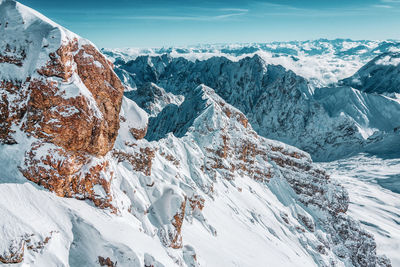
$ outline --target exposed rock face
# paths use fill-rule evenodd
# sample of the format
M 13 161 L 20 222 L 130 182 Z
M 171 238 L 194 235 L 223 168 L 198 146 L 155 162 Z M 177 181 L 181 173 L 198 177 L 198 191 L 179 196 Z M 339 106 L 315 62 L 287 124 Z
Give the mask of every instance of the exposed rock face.
M 179 105 L 184 101 L 184 97 L 180 95 L 177 96 L 171 93 L 167 93 L 164 89 L 151 82 L 148 82 L 137 88 L 137 90 L 132 90 L 125 93 L 125 97 L 126 96 L 131 99 L 135 99 L 136 103 L 147 112 L 148 112 L 150 116 L 157 116 L 159 112 L 161 112 L 167 105 L 172 104 Z
M 83 153 L 65 151 L 63 148 L 46 143 L 39 142 L 33 144 L 30 151 L 26 154 L 24 166 L 19 169 L 27 179 L 40 185 L 54 192 L 61 197 L 74 197 L 80 199 L 89 199 L 93 201 L 95 205 L 101 208 L 110 208 L 114 211 L 117 211 L 111 204 L 112 199 L 111 194 L 110 184 L 113 174 L 109 167 L 109 159 L 105 158 L 95 158 Z
M 43 68 L 38 70 L 40 77 L 31 80 L 27 89 L 30 93 L 30 99 L 27 104 L 28 109 L 25 130 L 31 133 L 36 137 L 60 146 L 69 151 L 76 151 L 85 152 L 97 156 L 104 156 L 113 146 L 119 127 L 119 113 L 121 105 L 123 87 L 119 80 L 112 70 L 112 66 L 92 45 L 83 45 L 79 50 L 77 38 L 60 47 L 56 52 L 57 56 L 50 56 L 50 61 Z M 63 84 L 68 83 L 73 75 L 77 75 L 91 95 L 87 96 L 80 94 L 75 97 L 67 97 L 68 90 L 62 91 L 58 88 Z M 62 79 L 57 82 L 51 78 L 58 77 Z M 71 66 L 76 66 L 75 71 Z
M 8 27 L 0 27 L 0 34 L 6 37 L 1 40 L 0 47 L 1 60 L 0 95 L 2 99 L 0 106 L 1 129 L 0 134 L 0 143 L 18 145 L 14 134 L 19 131 L 35 139 L 31 146 L 20 147 L 27 152 L 20 168 L 26 178 L 62 196 L 92 199 L 96 205 L 103 207 L 111 207 L 110 182 L 113 176 L 106 155 L 113 147 L 119 128 L 119 116 L 124 88 L 113 70 L 113 66 L 91 43 L 44 19 L 35 14 L 19 13 L 20 5 L 12 1 L 1 2 L 2 24 L 8 17 Z M 99 194 L 94 190 L 98 185 L 105 194 Z M 35 32 L 36 27 L 41 29 L 40 35 Z M 14 15 L 13 19 L 9 18 L 10 14 Z

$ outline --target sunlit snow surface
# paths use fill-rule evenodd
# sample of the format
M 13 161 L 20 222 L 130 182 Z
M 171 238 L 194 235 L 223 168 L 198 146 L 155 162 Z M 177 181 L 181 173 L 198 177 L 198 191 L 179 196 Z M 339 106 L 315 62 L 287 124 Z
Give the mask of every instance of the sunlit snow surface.
M 360 154 L 349 158 L 321 164 L 325 168 L 331 173 L 332 177 L 340 182 L 349 191 L 350 199 L 349 214 L 360 220 L 366 229 L 373 233 L 377 242 L 378 253 L 384 253 L 391 259 L 393 266 L 400 266 L 400 162 L 400 158 L 382 157 L 373 156 L 366 154 Z
M 307 79 L 316 87 L 327 86 L 340 80 L 351 76 L 369 61 L 382 53 L 400 51 L 400 44 L 394 41 L 357 41 L 339 39 L 335 40 L 323 40 L 261 44 L 237 44 L 203 45 L 178 48 L 140 49 L 133 48 L 119 49 L 103 49 L 104 53 L 113 59 L 120 58 L 126 61 L 134 59 L 141 55 L 160 55 L 166 53 L 173 57 L 183 57 L 191 61 L 208 59 L 217 56 L 222 56 L 234 61 L 256 54 L 260 56 L 269 64 L 280 65 Z M 337 180 L 349 191 L 351 203 L 349 210 L 350 214 L 361 221 L 365 228 L 375 235 L 378 245 L 378 252 L 385 254 L 391 259 L 393 266 L 400 266 L 400 158 L 371 156 L 366 154 L 361 154 L 351 157 L 327 163 L 320 164 L 331 173 L 332 178 Z M 390 119 L 377 118 L 376 123 L 395 123 L 397 115 Z M 348 109 L 354 105 L 344 107 L 332 102 L 332 108 L 336 108 L 341 111 L 346 110 L 351 113 L 355 112 Z M 378 63 L 397 65 L 397 60 L 383 60 Z M 388 106 L 375 103 L 371 105 L 379 110 Z M 351 99 L 348 95 L 337 92 L 335 93 L 342 98 Z M 383 99 L 383 96 L 373 95 L 368 95 L 368 98 Z M 392 148 L 396 146 L 397 141 L 389 144 Z M 380 148 L 384 150 L 384 144 L 380 144 Z M 367 137 L 372 133 L 364 132 Z M 347 94 L 352 90 L 346 89 Z M 359 93 L 353 95 L 358 97 Z

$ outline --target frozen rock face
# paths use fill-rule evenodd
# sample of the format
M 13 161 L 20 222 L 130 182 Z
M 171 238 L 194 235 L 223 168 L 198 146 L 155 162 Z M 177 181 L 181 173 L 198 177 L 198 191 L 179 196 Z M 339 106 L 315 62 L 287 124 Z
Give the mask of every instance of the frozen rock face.
M 400 52 L 388 52 L 380 55 L 375 58 L 369 62 L 358 71 L 352 76 L 340 82 L 345 85 L 351 86 L 367 93 L 387 94 L 400 93 Z
M 113 147 L 119 128 L 119 116 L 123 91 L 123 86 L 113 71 L 113 66 L 91 43 L 68 31 L 29 9 L 13 1 L 2 1 L 0 8 L 0 33 L 2 37 L 0 44 L 0 64 L 1 124 L 0 143 L 16 146 L 25 153 L 23 164 L 18 167 L 26 178 L 55 192 L 60 196 L 92 199 L 97 206 L 109 207 L 111 198 L 109 185 L 112 175 L 106 155 Z M 97 185 L 106 193 L 102 196 L 97 195 L 94 189 Z M 18 139 L 30 137 L 28 144 L 23 140 Z
M 151 116 L 153 117 L 158 115 L 167 105 L 172 104 L 179 106 L 183 101 L 184 97 L 179 95 L 177 96 L 171 93 L 167 93 L 163 88 L 157 86 L 156 84 L 150 82 L 144 84 L 135 90 L 128 91 L 125 95 L 131 99 L 135 99 L 135 102 Z

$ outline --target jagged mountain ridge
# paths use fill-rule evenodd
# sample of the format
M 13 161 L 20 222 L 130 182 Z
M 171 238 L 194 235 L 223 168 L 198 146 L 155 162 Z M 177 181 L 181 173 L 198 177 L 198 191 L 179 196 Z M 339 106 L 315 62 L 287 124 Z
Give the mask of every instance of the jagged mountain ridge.
M 348 196 L 341 186 L 332 182 L 327 174 L 312 162 L 308 154 L 296 148 L 258 136 L 253 130 L 243 113 L 227 103 L 210 88 L 202 85 L 188 92 L 183 103 L 191 99 L 196 103 L 203 103 L 197 111 L 174 125 L 174 130 L 183 132 L 182 137 L 168 134 L 157 141 L 150 142 L 145 139 L 149 115 L 130 100 L 122 96 L 122 86 L 112 70 L 112 66 L 91 43 L 55 24 L 29 8 L 10 0 L 1 0 L 2 23 L 1 34 L 7 37 L 1 41 L 1 93 L 5 103 L 0 110 L 3 123 L 0 148 L 1 231 L 0 262 L 7 264 L 29 264 L 33 266 L 196 266 L 200 265 L 222 266 L 234 265 L 249 266 L 264 264 L 285 265 L 391 266 L 388 259 L 376 255 L 376 245 L 371 235 L 360 228 L 358 223 L 346 215 Z M 146 106 L 155 120 L 169 105 Z M 160 120 L 157 125 L 168 127 Z M 159 104 L 168 98 L 161 97 Z M 185 112 L 178 109 L 169 112 Z
M 375 58 L 369 62 L 358 71 L 351 77 L 348 78 L 341 81 L 341 84 L 351 86 L 367 93 L 372 93 L 392 95 L 395 93 L 400 93 L 400 52 L 388 52 L 380 55 Z
M 368 57 L 372 54 L 381 54 L 399 46 L 397 40 L 385 40 L 381 41 L 375 40 L 362 40 L 342 39 L 338 38 L 333 40 L 325 39 L 321 38 L 316 40 L 277 42 L 265 43 L 221 44 L 200 44 L 192 46 L 152 48 L 138 49 L 140 48 L 110 49 L 103 49 L 106 52 L 120 53 L 121 56 L 132 57 L 145 54 L 159 54 L 170 53 L 185 54 L 194 53 L 205 54 L 220 51 L 226 54 L 231 54 L 238 56 L 245 54 L 249 54 L 260 50 L 296 56 L 303 52 L 309 55 L 318 54 L 325 54 L 329 52 L 333 52 L 338 55 L 346 55 L 351 56 L 358 54 Z
M 345 156 L 351 153 L 367 150 L 373 152 L 372 146 L 376 146 L 385 139 L 398 138 L 394 131 L 400 124 L 399 116 L 400 106 L 398 100 L 382 96 L 371 96 L 349 87 L 316 88 L 305 79 L 279 65 L 270 64 L 257 55 L 233 61 L 224 57 L 215 57 L 205 60 L 192 62 L 183 58 L 173 58 L 166 54 L 162 56 L 141 56 L 133 60 L 126 62 L 118 58 L 115 63 L 117 73 L 129 88 L 138 88 L 143 91 L 142 87 L 149 83 L 153 83 L 171 93 L 175 95 L 184 95 L 199 84 L 205 84 L 215 89 L 218 94 L 226 101 L 244 112 L 255 129 L 260 135 L 285 142 L 298 147 L 308 152 L 317 160 L 329 160 Z M 135 89 L 127 93 L 127 97 L 135 95 Z M 374 108 L 383 105 L 387 108 L 381 109 Z M 378 122 L 383 120 L 386 124 Z
M 377 41 L 363 40 L 356 41 L 348 39 L 337 39 L 333 40 L 321 39 L 316 40 L 266 43 L 252 44 L 218 44 L 163 48 L 145 49 L 128 48 L 124 49 L 102 49 L 102 52 L 114 59 L 120 58 L 125 61 L 133 60 L 142 55 L 157 56 L 164 54 L 168 54 L 173 57 L 182 57 L 191 61 L 208 59 L 212 57 L 218 57 L 222 56 L 234 61 L 238 60 L 245 57 L 251 57 L 256 54 L 272 64 L 285 66 L 284 67 L 307 79 L 314 85 L 319 87 L 324 86 L 328 86 L 352 75 L 366 63 L 382 53 L 399 51 L 400 46 L 398 41 L 392 40 Z

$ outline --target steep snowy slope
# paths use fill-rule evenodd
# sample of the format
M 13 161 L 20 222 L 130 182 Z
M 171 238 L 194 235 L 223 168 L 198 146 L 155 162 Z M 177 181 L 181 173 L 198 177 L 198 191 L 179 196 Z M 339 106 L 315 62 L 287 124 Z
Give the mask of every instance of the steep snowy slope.
M 400 257 L 399 253 L 400 245 L 400 207 L 399 203 L 400 191 L 400 161 L 398 158 L 382 157 L 378 157 L 367 154 L 361 154 L 350 158 L 323 164 L 324 167 L 332 174 L 332 178 L 340 182 L 349 192 L 350 202 L 349 209 L 349 213 L 359 219 L 364 227 L 374 234 L 378 245 L 376 250 L 384 252 L 391 259 L 393 266 L 400 266 Z
M 400 52 L 387 52 L 389 53 L 384 53 L 378 56 L 369 62 L 358 71 L 353 76 L 348 78 L 341 81 L 342 84 L 348 85 L 368 93 L 389 94 L 394 95 L 394 93 L 400 93 Z
M 148 84 L 144 94 L 139 91 L 131 95 L 147 109 L 148 114 L 134 102 L 122 96 L 123 88 L 108 62 L 91 43 L 55 24 L 27 7 L 10 0 L 2 0 L 0 4 L 1 20 L 0 35 L 7 37 L 1 40 L 0 91 L 3 100 L 0 111 L 2 127 L 0 150 L 0 263 L 39 266 L 251 266 L 275 265 L 294 266 L 390 266 L 389 260 L 376 254 L 376 245 L 372 235 L 362 229 L 359 224 L 346 214 L 349 202 L 347 192 L 330 178 L 323 169 L 312 163 L 308 154 L 296 148 L 258 136 L 243 113 L 227 103 L 209 87 L 200 84 L 183 92 L 183 97 Z
M 330 255 L 329 251 L 319 245 L 321 234 L 338 245 L 331 247 L 333 254 L 344 256 L 350 252 L 343 252 L 356 245 L 358 253 L 368 239 L 368 235 L 357 233 L 351 234 L 352 223 L 339 214 L 344 210 L 347 197 L 340 187 L 332 185 L 323 170 L 313 169 L 306 154 L 277 142 L 272 142 L 257 136 L 251 128 L 243 114 L 223 101 L 211 88 L 200 86 L 193 90 L 191 95 L 186 97 L 180 108 L 169 112 L 169 120 L 163 120 L 164 115 L 159 112 L 160 120 L 149 121 L 149 129 L 156 128 L 163 132 L 180 132 L 180 138 L 170 134 L 155 144 L 158 148 L 151 171 L 156 180 L 147 180 L 148 185 L 156 186 L 167 177 L 175 177 L 189 185 L 178 183 L 185 192 L 191 205 L 197 207 L 198 211 L 189 211 L 188 226 L 182 225 L 182 238 L 195 248 L 198 255 L 211 255 L 212 261 L 207 263 L 213 266 L 234 264 L 242 266 L 264 263 L 266 258 L 275 264 L 291 264 L 310 265 L 310 262 L 301 256 L 299 264 L 291 261 L 292 253 L 302 255 L 304 248 L 319 265 L 329 264 L 330 260 L 320 254 Z M 171 162 L 166 174 L 156 168 L 158 155 Z M 303 249 L 297 250 L 296 239 L 291 236 L 308 232 L 315 234 L 317 239 L 307 234 L 305 240 L 300 243 Z M 130 159 L 128 148 L 117 148 L 123 160 Z M 273 255 L 288 255 L 290 260 L 286 263 Z M 188 109 L 184 108 L 186 100 L 192 109 L 200 111 L 188 114 Z M 223 248 L 228 257 L 218 257 L 221 252 L 218 248 Z M 294 217 L 304 229 L 291 224 Z M 248 244 L 256 244 L 257 250 L 248 250 Z M 358 236 L 364 236 L 365 241 L 357 240 Z M 173 118 L 180 118 L 180 122 L 175 124 Z M 292 198 L 306 205 L 298 205 Z M 127 145 L 133 148 L 139 145 L 133 146 L 131 142 Z M 343 241 L 349 237 L 354 240 Z M 351 247 L 342 245 L 352 243 Z M 141 144 L 146 144 L 145 140 L 141 140 Z M 210 250 L 210 244 L 216 244 Z M 238 234 L 232 236 L 232 231 Z M 127 155 L 122 151 L 128 151 Z

